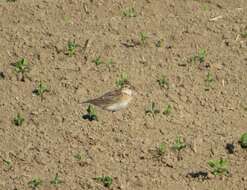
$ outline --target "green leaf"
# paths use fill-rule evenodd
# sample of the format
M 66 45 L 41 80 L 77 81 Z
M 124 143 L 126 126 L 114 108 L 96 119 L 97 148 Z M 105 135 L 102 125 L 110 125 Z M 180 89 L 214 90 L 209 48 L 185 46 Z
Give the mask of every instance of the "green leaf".
M 158 83 L 160 87 L 165 88 L 163 87 L 169 88 L 169 83 L 165 76 L 163 74 L 160 79 L 157 80 Z
M 179 151 L 186 147 L 186 146 L 185 142 L 184 144 L 181 137 L 177 137 L 175 143 L 172 147 L 174 149 L 178 151 Z
M 73 41 L 69 41 L 67 45 L 68 54 L 70 57 L 74 55 L 75 55 L 75 53 L 77 45 L 75 42 L 75 40 Z
M 200 63 L 203 63 L 205 60 L 206 54 L 206 50 L 204 49 L 200 49 L 199 51 L 198 58 Z
M 104 63 L 101 59 L 99 55 L 95 60 L 92 61 L 97 65 L 95 66 L 97 66 Z
M 165 108 L 163 112 L 164 115 L 169 115 L 171 113 L 172 109 L 171 105 L 169 103 Z
M 160 113 L 160 110 L 155 107 L 155 103 L 153 102 L 152 101 L 151 106 L 150 108 L 145 110 L 145 114 L 150 114 L 154 117 L 156 114 Z
M 53 180 L 49 182 L 52 184 L 56 186 L 62 183 L 63 183 L 63 181 L 59 179 L 58 174 L 57 172 Z
M 28 182 L 28 186 L 33 189 L 39 188 L 37 187 L 39 186 L 42 184 L 42 180 L 38 178 L 34 178 L 36 179 L 32 179 L 32 180 Z
M 38 86 L 33 92 L 35 95 L 40 96 L 44 96 L 42 95 L 46 92 L 48 92 L 48 88 L 45 84 L 44 85 L 41 81 Z
M 140 39 L 142 44 L 145 44 L 146 42 L 146 40 L 148 37 L 147 33 L 143 32 L 140 32 Z
M 102 182 L 105 187 L 110 187 L 111 186 L 113 181 L 112 178 L 113 177 L 107 176 L 103 176 L 95 178 L 97 180 L 101 182 Z
M 119 88 L 123 87 L 123 86 L 128 80 L 128 75 L 126 73 L 122 73 L 120 76 L 120 78 L 116 80 L 116 86 Z
M 209 159 L 208 164 L 211 168 L 211 170 L 212 174 L 217 175 L 227 174 L 228 172 L 228 161 L 221 158 L 220 160 L 210 160 Z
M 240 144 L 242 148 L 247 148 L 247 133 L 245 133 L 241 136 L 240 140 Z
M 28 71 L 28 64 L 27 60 L 23 58 L 24 59 L 19 60 L 14 66 L 15 66 L 15 71 L 18 73 L 25 73 L 23 72 Z
M 95 108 L 91 105 L 89 105 L 86 111 L 87 111 L 87 114 L 85 114 L 81 117 L 86 120 L 93 121 L 93 120 L 98 121 L 98 119 Z
M 129 8 L 123 11 L 123 16 L 128 17 L 136 17 L 137 15 L 135 10 L 132 6 L 132 8 Z
M 160 156 L 161 156 L 165 153 L 166 147 L 164 143 L 161 143 L 158 147 L 157 149 L 159 157 Z
M 13 119 L 15 120 L 13 120 L 15 125 L 17 126 L 21 126 L 25 119 L 18 113 L 16 117 Z

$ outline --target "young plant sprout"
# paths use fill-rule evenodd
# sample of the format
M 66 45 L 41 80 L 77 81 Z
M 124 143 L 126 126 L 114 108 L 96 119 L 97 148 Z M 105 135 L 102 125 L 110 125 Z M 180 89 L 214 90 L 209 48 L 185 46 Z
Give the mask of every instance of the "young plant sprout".
M 181 137 L 177 137 L 175 143 L 172 147 L 174 150 L 181 151 L 182 149 L 186 147 L 186 144 L 183 142 Z
M 126 73 L 122 73 L 120 76 L 120 78 L 116 80 L 116 84 L 118 88 L 120 88 L 124 85 L 127 80 L 128 82 L 128 75 Z
M 144 32 L 140 32 L 140 40 L 143 45 L 145 44 L 148 37 L 148 35 Z
M 21 126 L 23 123 L 25 119 L 18 113 L 16 117 L 15 117 L 13 121 L 16 126 Z
M 75 43 L 75 39 L 74 41 L 68 41 L 67 48 L 67 53 L 71 58 L 74 54 L 75 55 L 77 44 Z
M 38 178 L 34 178 L 36 179 L 32 179 L 32 180 L 28 182 L 28 186 L 34 190 L 38 188 L 42 183 L 42 180 Z
M 228 174 L 229 170 L 228 172 L 228 164 L 227 160 L 221 159 L 219 160 L 212 160 L 208 161 L 208 165 L 210 166 L 212 174 L 217 175 Z
M 41 97 L 42 101 L 43 99 L 44 93 L 47 92 L 48 92 L 48 88 L 44 83 L 40 82 L 36 89 L 33 91 L 33 95 L 34 94 Z
M 206 84 L 206 90 L 210 90 L 209 89 L 212 85 L 212 84 L 214 81 L 213 75 L 209 72 L 208 72 L 205 80 Z
M 58 174 L 57 172 L 53 180 L 50 181 L 50 183 L 56 186 L 62 183 L 63 183 L 63 181 L 59 179 Z
M 79 161 L 83 160 L 82 159 L 82 157 L 80 153 L 76 153 L 78 154 L 74 155 L 74 158 Z
M 91 105 L 89 105 L 87 109 L 87 114 L 83 115 L 83 119 L 86 119 L 90 121 L 96 120 L 95 121 L 99 120 L 98 119 L 98 117 L 97 117 L 95 108 Z
M 99 55 L 95 60 L 92 61 L 95 63 L 96 67 L 97 66 L 104 63 L 101 59 Z
M 239 142 L 240 142 L 241 147 L 243 148 L 247 148 L 247 133 L 244 133 L 241 137 Z
M 160 77 L 157 81 L 160 87 L 163 88 L 167 88 L 168 90 L 169 86 L 169 83 L 165 76 L 163 75 L 162 74 L 161 79 Z
M 145 114 L 151 114 L 154 118 L 156 114 L 160 113 L 160 110 L 155 107 L 155 103 L 153 101 L 151 104 L 151 107 L 145 110 Z
M 97 179 L 95 180 L 102 182 L 104 186 L 109 188 L 112 184 L 113 180 L 112 181 L 112 177 L 108 176 L 101 176 L 94 179 Z
M 162 39 L 158 40 L 155 44 L 156 47 L 159 48 L 163 46 L 164 41 L 165 40 Z
M 123 11 L 123 16 L 128 17 L 136 17 L 137 15 L 135 10 L 132 6 L 132 8 L 129 8 Z
M 3 161 L 5 165 L 8 170 L 12 168 L 12 165 L 11 161 L 4 159 L 3 160 Z
M 163 112 L 164 115 L 169 115 L 171 113 L 172 109 L 171 105 L 169 103 L 165 108 Z
M 204 63 L 206 58 L 206 50 L 202 48 L 202 49 L 199 50 L 198 55 L 193 56 L 190 60 L 192 62 L 200 61 L 198 62 L 200 63 Z
M 161 143 L 157 148 L 157 152 L 159 157 L 160 156 L 164 155 L 166 148 L 165 144 L 163 143 Z
M 29 66 L 27 60 L 23 58 L 14 64 L 15 70 L 16 73 L 21 77 L 21 81 L 24 81 L 26 76 L 26 74 L 29 70 Z

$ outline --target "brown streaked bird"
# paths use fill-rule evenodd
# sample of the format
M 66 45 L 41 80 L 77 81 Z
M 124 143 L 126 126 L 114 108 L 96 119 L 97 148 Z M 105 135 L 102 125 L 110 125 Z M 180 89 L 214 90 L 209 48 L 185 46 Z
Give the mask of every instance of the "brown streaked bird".
M 105 110 L 111 111 L 113 112 L 126 108 L 132 100 L 133 98 L 137 93 L 137 92 L 133 86 L 127 81 L 124 84 L 120 89 L 118 89 L 108 92 L 97 98 L 88 100 L 82 103 L 87 103 L 92 104 L 101 108 Z

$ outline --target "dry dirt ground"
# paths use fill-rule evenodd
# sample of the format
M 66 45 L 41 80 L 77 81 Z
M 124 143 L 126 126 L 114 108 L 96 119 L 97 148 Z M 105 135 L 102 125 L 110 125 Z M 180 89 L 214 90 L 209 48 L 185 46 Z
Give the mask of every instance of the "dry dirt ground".
M 234 190 L 247 190 L 247 151 L 241 148 L 237 141 L 247 128 L 247 0 L 241 0 L 124 0 L 22 0 L 10 1 L 0 0 L 0 123 L 0 190 L 40 189 L 45 190 L 56 189 L 67 190 L 90 189 L 100 190 L 104 189 L 139 190 L 217 190 L 221 189 Z M 125 72 L 129 79 L 139 92 L 135 100 L 127 109 L 113 113 L 96 108 L 98 121 L 84 120 L 82 116 L 86 113 L 87 106 L 79 104 L 83 101 L 101 94 L 116 87 L 116 80 Z M 227 159 L 229 172 L 225 175 L 212 176 L 208 160 Z M 30 65 L 23 82 L 12 64 L 24 57 Z M 49 91 L 44 93 L 43 99 L 32 94 L 40 82 L 47 85 Z M 179 135 L 187 147 L 177 152 L 171 148 Z M 113 179 L 110 187 L 104 187 L 103 182 L 94 178 L 107 175 Z M 74 40 L 77 45 L 73 56 L 67 55 L 67 43 Z M 145 110 L 150 107 L 152 101 L 160 112 L 156 114 L 145 114 Z M 25 119 L 21 126 L 17 126 L 12 122 L 18 113 Z M 232 155 L 226 148 L 227 143 L 233 144 L 234 148 Z M 165 75 L 165 84 L 162 88 L 157 81 Z M 167 105 L 172 106 L 168 114 L 162 113 Z M 162 143 L 166 146 L 164 152 L 157 149 Z M 58 174 L 58 184 L 51 183 Z M 98 56 L 101 64 L 96 65 L 95 60 Z M 199 177 L 192 175 L 193 172 L 203 174 Z M 197 57 L 201 52 L 201 60 Z

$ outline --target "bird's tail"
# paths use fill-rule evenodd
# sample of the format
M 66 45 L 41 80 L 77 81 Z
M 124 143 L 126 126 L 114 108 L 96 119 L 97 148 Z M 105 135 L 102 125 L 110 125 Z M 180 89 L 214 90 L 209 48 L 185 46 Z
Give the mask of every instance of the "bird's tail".
M 86 104 L 90 103 L 90 100 L 85 101 L 81 102 L 81 104 Z

